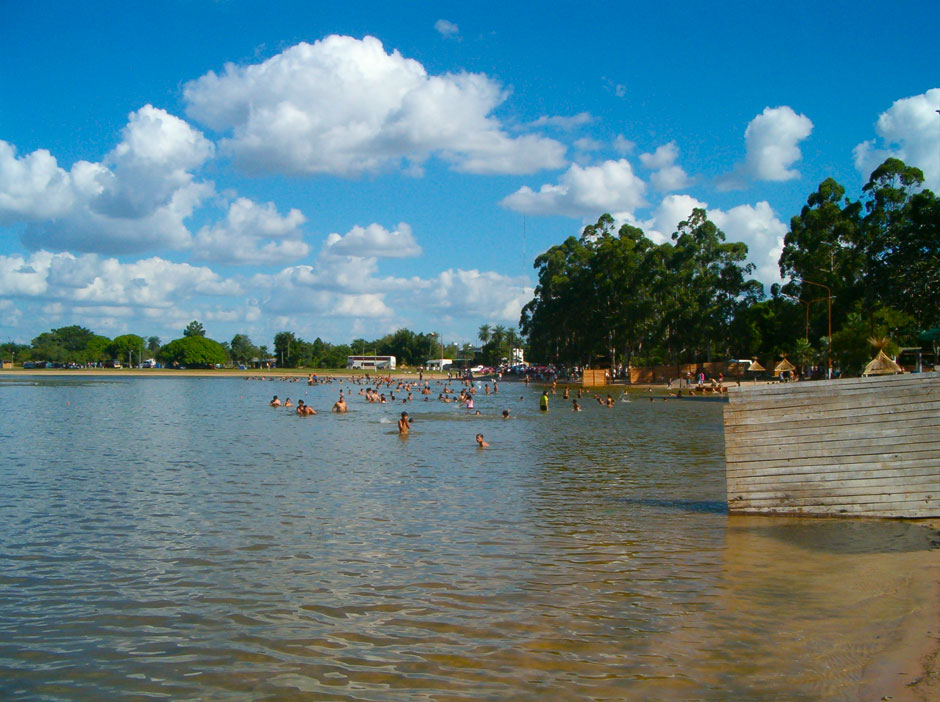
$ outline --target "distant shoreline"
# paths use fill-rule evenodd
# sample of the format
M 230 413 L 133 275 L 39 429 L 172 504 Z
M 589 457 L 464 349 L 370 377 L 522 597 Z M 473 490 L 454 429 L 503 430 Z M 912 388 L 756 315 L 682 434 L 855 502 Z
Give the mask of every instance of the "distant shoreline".
M 0 369 L 0 376 L 71 376 L 94 377 L 174 377 L 179 378 L 192 377 L 230 378 L 271 377 L 306 377 L 310 375 L 322 376 L 345 377 L 366 375 L 362 370 L 340 369 L 279 369 L 265 370 L 209 369 L 139 369 L 135 368 L 109 369 L 83 368 L 78 369 L 55 368 L 51 369 Z M 394 371 L 390 374 L 371 372 L 370 377 L 410 378 L 418 376 L 418 371 Z M 446 379 L 446 373 L 422 371 L 424 378 L 435 379 Z

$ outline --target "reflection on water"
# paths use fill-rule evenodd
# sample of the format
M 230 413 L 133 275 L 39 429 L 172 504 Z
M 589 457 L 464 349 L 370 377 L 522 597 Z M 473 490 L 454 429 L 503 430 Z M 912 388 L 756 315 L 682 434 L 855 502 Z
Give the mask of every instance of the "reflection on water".
M 577 414 L 558 398 L 547 415 L 537 412 L 538 391 L 504 382 L 498 395 L 478 396 L 479 417 L 438 402 L 410 402 L 405 408 L 416 419 L 411 437 L 398 438 L 394 423 L 402 405 L 367 405 L 352 389 L 348 416 L 327 413 L 341 387 L 218 379 L 63 380 L 0 384 L 0 482 L 0 697 L 5 699 L 252 698 L 353 700 L 564 699 L 854 699 L 874 665 L 887 658 L 937 579 L 937 528 L 923 523 L 728 517 L 724 497 L 721 405 L 635 401 L 606 409 L 586 400 Z M 266 406 L 274 393 L 307 401 L 322 413 L 305 419 Z M 478 450 L 472 437 L 482 431 L 492 447 Z

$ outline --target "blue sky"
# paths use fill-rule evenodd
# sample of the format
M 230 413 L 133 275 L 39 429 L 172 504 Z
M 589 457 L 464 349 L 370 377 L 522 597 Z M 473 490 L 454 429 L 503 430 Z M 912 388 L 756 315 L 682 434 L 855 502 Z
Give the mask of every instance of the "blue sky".
M 665 241 L 695 206 L 704 206 L 730 239 L 748 243 L 758 279 L 775 282 L 777 254 L 789 222 L 821 180 L 832 175 L 857 197 L 872 167 L 891 154 L 923 169 L 931 189 L 940 186 L 940 51 L 935 33 L 940 19 L 938 3 L 674 3 L 655 8 L 646 3 L 333 3 L 296 2 L 20 3 L 0 1 L 0 338 L 25 342 L 49 328 L 77 323 L 109 336 L 130 332 L 170 340 L 195 318 L 219 341 L 244 332 L 260 345 L 281 330 L 340 343 L 402 328 L 443 333 L 445 340 L 472 341 L 481 323 L 514 325 L 534 286 L 533 258 L 606 212 L 642 227 L 653 240 Z

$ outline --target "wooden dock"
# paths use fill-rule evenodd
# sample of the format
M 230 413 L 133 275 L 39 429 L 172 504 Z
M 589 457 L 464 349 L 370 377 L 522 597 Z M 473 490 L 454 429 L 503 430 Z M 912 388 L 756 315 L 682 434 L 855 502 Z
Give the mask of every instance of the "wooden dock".
M 940 373 L 930 373 L 765 385 L 747 385 L 729 390 L 729 404 L 724 408 L 727 490 L 729 512 L 919 518 L 940 517 Z

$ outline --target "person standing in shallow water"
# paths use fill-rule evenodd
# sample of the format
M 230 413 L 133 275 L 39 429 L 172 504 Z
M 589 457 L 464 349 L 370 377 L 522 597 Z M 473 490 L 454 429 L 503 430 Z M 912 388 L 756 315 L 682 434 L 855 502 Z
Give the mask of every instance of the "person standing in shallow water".
M 398 422 L 398 430 L 399 434 L 403 436 L 408 435 L 410 428 L 408 413 L 403 411 L 400 418 Z
M 548 396 L 547 391 L 543 391 L 542 395 L 539 402 L 539 409 L 542 411 L 548 411 L 549 405 L 549 400 Z

